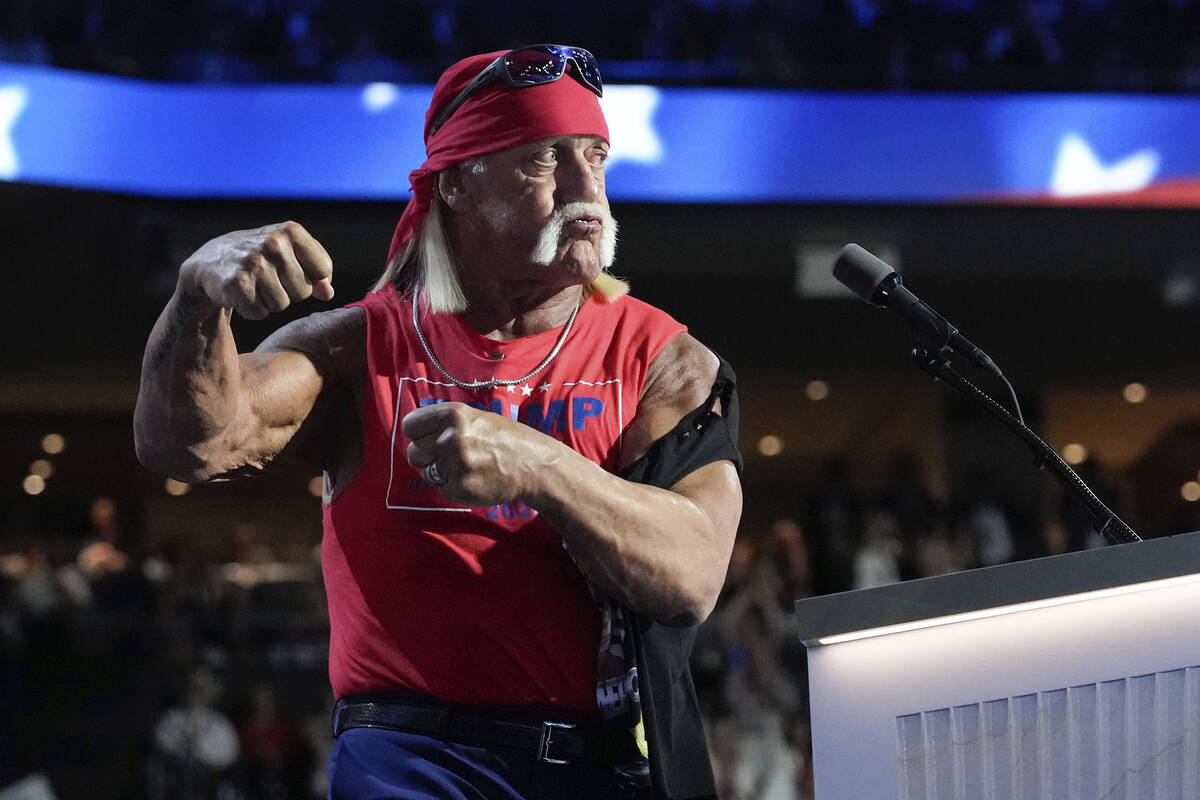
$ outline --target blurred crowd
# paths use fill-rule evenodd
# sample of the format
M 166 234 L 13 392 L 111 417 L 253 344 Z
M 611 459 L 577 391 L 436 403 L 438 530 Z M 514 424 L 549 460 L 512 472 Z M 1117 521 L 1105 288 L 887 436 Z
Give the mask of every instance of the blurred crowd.
M 58 536 L 0 533 L 0 788 L 39 772 L 64 797 L 119 798 L 233 800 L 323 797 L 331 699 L 326 678 L 328 628 L 316 543 L 273 547 L 252 523 L 234 520 L 203 542 L 142 533 L 133 514 L 107 496 L 92 502 L 79 532 Z M 722 800 L 807 800 L 813 796 L 805 650 L 798 637 L 794 603 L 807 596 L 874 586 L 1104 543 L 1072 500 L 1046 511 L 1046 526 L 1009 501 L 981 467 L 946 499 L 929 490 L 919 460 L 899 454 L 875 489 L 850 463 L 831 458 L 797 498 L 794 514 L 758 528 L 743 525 L 716 610 L 699 631 L 692 661 Z M 1079 467 L 1096 490 L 1120 511 L 1105 476 L 1092 464 Z
M 206 543 L 171 538 L 149 549 L 128 512 L 107 496 L 93 501 L 82 531 L 0 536 L 0 790 L 35 775 L 54 794 L 20 795 L 53 798 L 87 797 L 156 800 L 276 800 L 324 797 L 324 761 L 331 743 L 328 728 L 331 705 L 326 674 L 328 626 L 318 563 L 308 547 L 275 554 L 250 523 L 238 522 Z
M 4 0 L 0 5 L 0 59 L 176 81 L 237 82 L 274 81 L 303 82 L 433 81 L 447 64 L 469 54 L 543 41 L 583 44 L 598 56 L 610 80 L 876 90 L 1075 90 L 1185 92 L 1200 89 L 1200 0 L 1017 0 L 662 0 L 652 3 L 618 0 L 593 9 L 518 0 L 502 3 L 471 0 L 183 0 L 177 3 L 149 3 L 138 0 Z

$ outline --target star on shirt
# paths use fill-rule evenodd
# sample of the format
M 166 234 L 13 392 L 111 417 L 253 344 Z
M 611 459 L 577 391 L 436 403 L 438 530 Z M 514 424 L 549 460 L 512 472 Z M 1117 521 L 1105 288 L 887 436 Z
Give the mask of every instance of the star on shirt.
M 549 391 L 552 385 L 547 382 L 539 386 L 538 389 L 544 393 Z
M 521 391 L 523 396 L 528 396 L 532 394 L 533 388 L 526 384 L 521 387 Z
M 517 388 L 514 384 L 508 384 L 507 389 L 508 393 L 515 393 Z

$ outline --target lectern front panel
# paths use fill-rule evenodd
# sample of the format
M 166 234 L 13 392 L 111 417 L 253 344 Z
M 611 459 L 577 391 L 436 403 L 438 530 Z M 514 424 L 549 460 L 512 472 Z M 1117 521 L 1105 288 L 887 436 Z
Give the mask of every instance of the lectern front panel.
M 1200 741 L 1200 575 L 1130 587 L 1126 592 L 825 645 L 809 642 L 810 687 L 817 800 L 1010 800 L 1096 800 L 1116 798 L 1199 798 Z

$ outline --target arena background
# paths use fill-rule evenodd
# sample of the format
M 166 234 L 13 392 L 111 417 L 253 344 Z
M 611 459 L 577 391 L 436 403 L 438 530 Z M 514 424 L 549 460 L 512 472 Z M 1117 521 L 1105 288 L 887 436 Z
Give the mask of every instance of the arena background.
M 1135 150 L 1100 152 L 1100 183 L 1073 195 L 1028 189 L 914 197 L 806 198 L 798 165 L 795 200 L 614 200 L 622 230 L 617 268 L 641 298 L 668 310 L 735 365 L 741 381 L 746 506 L 726 593 L 697 645 L 695 667 L 724 799 L 810 797 L 803 653 L 786 619 L 795 597 L 1099 544 L 1015 439 L 910 365 L 910 336 L 899 319 L 839 294 L 826 273 L 838 246 L 855 240 L 899 262 L 906 283 L 990 353 L 1014 384 L 1027 418 L 1145 538 L 1200 528 L 1200 383 L 1195 375 L 1200 263 L 1196 162 L 1164 185 L 1105 185 L 1102 175 Z M 130 426 L 143 344 L 186 255 L 214 234 L 289 218 L 302 222 L 334 255 L 339 302 L 360 297 L 377 274 L 405 194 L 311 198 L 287 189 L 244 196 L 100 190 L 83 179 L 34 180 L 13 170 L 1 184 L 0 375 L 0 797 L 116 798 L 320 796 L 328 707 L 326 626 L 316 556 L 320 518 L 311 469 L 287 468 L 257 481 L 184 488 L 138 466 Z M 589 46 L 612 85 L 653 85 L 672 92 L 767 90 L 761 126 L 777 129 L 769 108 L 802 97 L 893 103 L 1034 96 L 1043 102 L 1155 100 L 1190 109 L 1200 84 L 1200 6 L 1187 0 L 994 3 L 969 0 L 618 3 L 584 12 L 529 3 L 334 3 L 321 0 L 193 1 L 171 11 L 129 0 L 0 3 L 0 95 L 33 76 L 88 76 L 181 92 L 219 85 L 266 93 L 284 83 L 313 88 L 392 82 L 425 94 L 440 68 L 461 55 L 545 40 Z M 791 143 L 722 136 L 718 126 L 689 131 L 704 147 L 683 169 L 717 174 L 759 152 L 771 172 Z M 240 733 L 234 747 L 169 739 L 163 720 L 190 701 Z M 99 130 L 90 116 L 64 106 L 58 137 L 85 162 Z M 871 176 L 879 187 L 948 171 L 936 159 Z M 888 145 L 894 134 L 885 116 L 865 123 L 858 153 Z M 250 348 L 281 320 L 237 324 L 238 341 Z M 856 151 L 828 151 L 814 157 L 856 175 Z M 1125 125 L 1156 142 L 1151 117 L 1132 116 Z M 376 165 L 402 176 L 417 163 Z M 749 180 L 736 172 L 722 177 L 733 188 Z M 416 138 L 419 121 L 394 135 Z

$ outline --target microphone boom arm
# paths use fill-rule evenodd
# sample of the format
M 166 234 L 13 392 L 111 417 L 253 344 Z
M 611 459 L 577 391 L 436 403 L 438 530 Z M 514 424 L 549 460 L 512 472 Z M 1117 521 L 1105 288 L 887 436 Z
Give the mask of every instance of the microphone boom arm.
M 995 418 L 1022 440 L 1032 451 L 1037 465 L 1048 469 L 1065 489 L 1083 503 L 1093 518 L 1097 531 L 1116 544 L 1140 542 L 1141 538 L 1122 520 L 1104 504 L 1078 475 L 1059 455 L 1057 451 L 1014 415 L 957 372 L 941 352 L 941 346 L 918 337 L 912 352 L 913 358 L 919 368 L 933 377 L 941 380 Z

